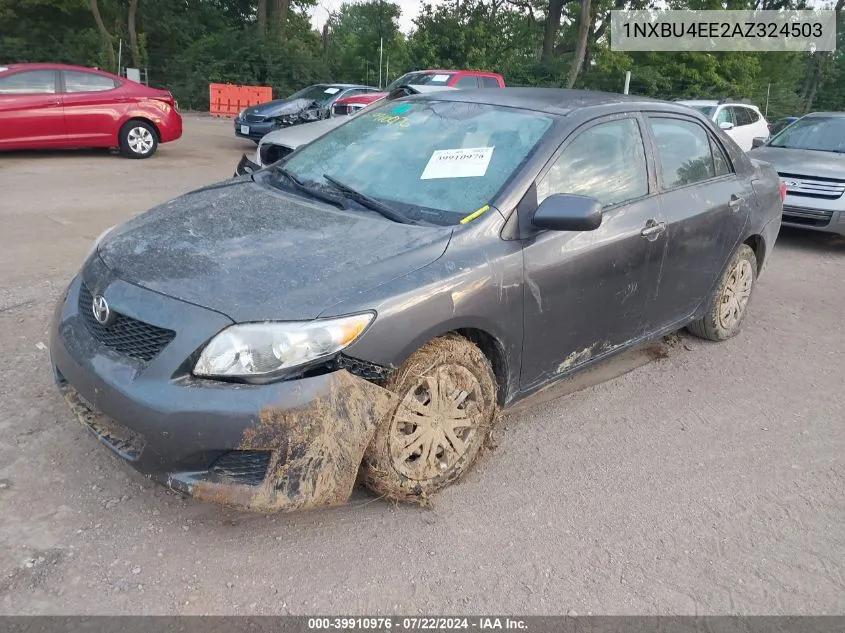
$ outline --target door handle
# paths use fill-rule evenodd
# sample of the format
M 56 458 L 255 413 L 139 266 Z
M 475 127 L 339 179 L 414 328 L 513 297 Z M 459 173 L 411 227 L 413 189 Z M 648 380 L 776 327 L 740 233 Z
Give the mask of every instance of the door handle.
M 732 194 L 730 199 L 728 205 L 732 210 L 736 210 L 740 208 L 740 207 L 744 201 L 745 197 L 740 195 Z
M 665 231 L 666 227 L 665 222 L 657 222 L 653 220 L 649 220 L 646 225 L 646 227 L 641 230 L 641 236 L 651 239 L 655 238 L 664 231 Z

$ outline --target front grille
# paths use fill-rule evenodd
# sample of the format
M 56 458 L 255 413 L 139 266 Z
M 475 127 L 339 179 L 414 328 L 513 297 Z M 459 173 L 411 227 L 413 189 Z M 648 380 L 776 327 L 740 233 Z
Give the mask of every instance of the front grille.
M 833 178 L 815 177 L 811 177 L 785 173 L 779 173 L 780 178 L 787 182 L 796 183 L 787 185 L 789 195 L 831 200 L 840 198 L 845 192 L 845 180 Z
M 223 454 L 213 465 L 209 471 L 209 476 L 207 480 L 217 483 L 224 483 L 250 485 L 256 486 L 261 484 L 265 478 L 271 455 L 271 451 L 248 451 L 234 450 Z
M 243 118 L 244 121 L 248 123 L 257 123 L 265 121 L 265 116 L 255 114 L 247 113 Z
M 333 106 L 333 115 L 338 116 L 345 116 L 351 113 L 352 110 L 350 106 L 343 104 L 341 105 L 337 105 Z
M 116 312 L 114 321 L 106 327 L 100 324 L 94 316 L 92 308 L 93 296 L 88 288 L 82 283 L 79 294 L 78 307 L 81 316 L 88 330 L 99 343 L 118 353 L 143 362 L 148 362 L 161 352 L 166 345 L 170 343 L 175 336 L 175 332 L 149 324 Z
M 833 212 L 829 210 L 820 210 L 794 207 L 792 206 L 783 206 L 783 220 L 787 222 L 809 226 L 820 227 L 828 226 L 832 218 Z
M 285 157 L 293 151 L 291 148 L 284 146 L 268 143 L 260 146 L 259 152 L 262 165 L 269 165 Z

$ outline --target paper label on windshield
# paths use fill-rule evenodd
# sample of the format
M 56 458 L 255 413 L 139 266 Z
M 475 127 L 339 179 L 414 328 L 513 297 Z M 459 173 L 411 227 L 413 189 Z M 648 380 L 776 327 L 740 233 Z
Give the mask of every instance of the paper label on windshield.
M 326 89 L 323 91 L 327 94 L 336 94 L 341 89 L 337 88 L 335 88 L 331 87 Z
M 434 151 L 421 176 L 420 180 L 431 179 L 475 177 L 480 177 L 485 175 L 495 147 L 482 147 L 480 148 L 452 149 Z
M 444 82 L 448 81 L 450 76 L 447 74 L 437 74 L 432 77 L 431 82 Z

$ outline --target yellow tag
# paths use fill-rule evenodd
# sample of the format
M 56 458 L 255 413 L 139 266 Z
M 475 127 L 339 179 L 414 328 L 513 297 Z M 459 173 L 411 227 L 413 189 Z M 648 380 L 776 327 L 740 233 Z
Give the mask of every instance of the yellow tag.
M 480 216 L 488 210 L 489 210 L 489 205 L 484 205 L 484 206 L 460 220 L 460 224 L 465 224 L 475 219 Z

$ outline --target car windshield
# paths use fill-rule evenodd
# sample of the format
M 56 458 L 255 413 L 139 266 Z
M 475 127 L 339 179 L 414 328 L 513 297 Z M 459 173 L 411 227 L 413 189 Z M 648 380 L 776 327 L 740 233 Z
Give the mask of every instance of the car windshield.
M 296 152 L 285 164 L 286 169 L 304 183 L 331 188 L 325 174 L 397 210 L 409 219 L 442 225 L 452 225 L 488 204 L 533 152 L 553 121 L 552 116 L 521 110 L 474 103 L 419 100 L 414 102 L 391 102 L 357 116 Z
M 845 153 L 845 117 L 806 117 L 791 124 L 775 136 L 768 144 L 772 147 L 824 151 Z
M 700 112 L 706 116 L 712 116 L 715 110 L 715 106 L 703 105 L 692 105 L 692 107 Z
M 289 100 L 304 99 L 321 102 L 329 100 L 335 97 L 341 91 L 340 87 L 328 85 L 317 85 L 310 86 L 295 93 L 288 98 Z
M 410 72 L 404 75 L 395 80 L 388 85 L 385 90 L 389 92 L 398 87 L 404 85 L 447 85 L 453 74 L 451 73 Z

